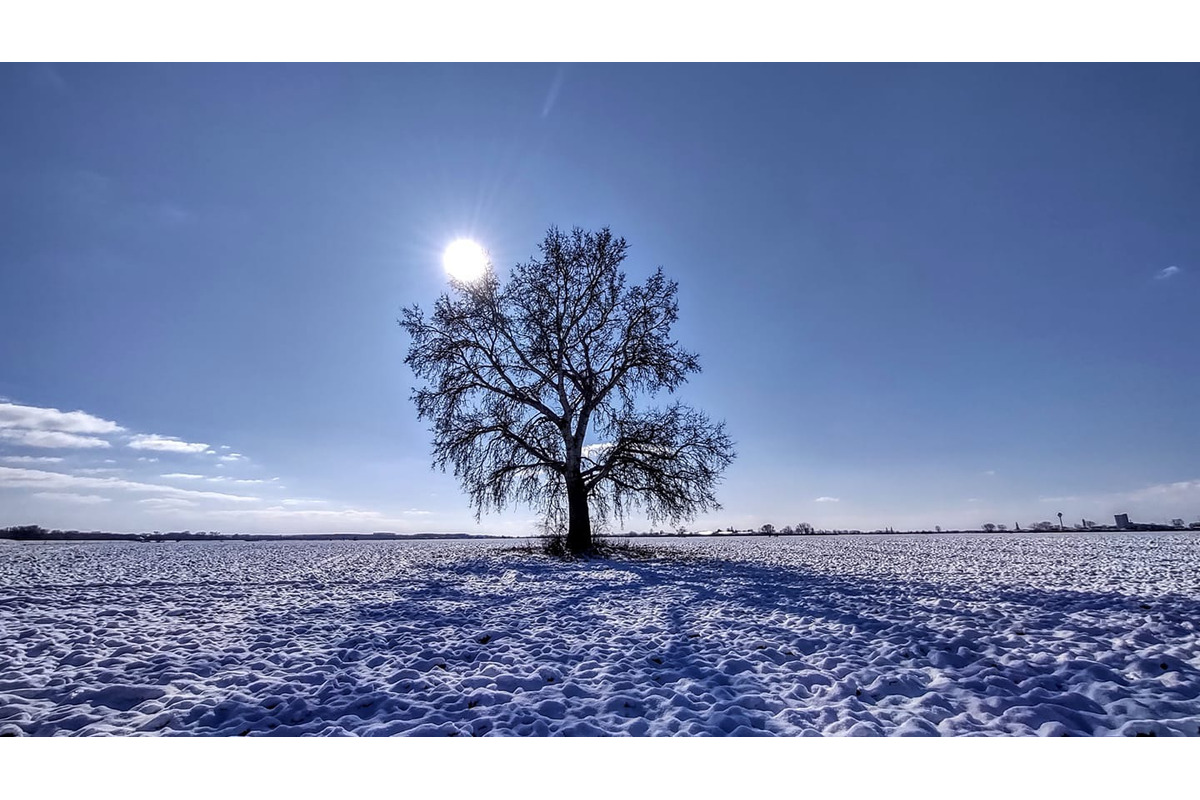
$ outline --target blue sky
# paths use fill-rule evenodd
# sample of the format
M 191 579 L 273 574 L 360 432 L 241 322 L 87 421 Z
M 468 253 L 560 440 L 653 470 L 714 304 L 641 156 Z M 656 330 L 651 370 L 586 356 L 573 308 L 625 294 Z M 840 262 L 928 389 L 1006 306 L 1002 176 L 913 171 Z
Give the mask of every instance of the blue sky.
M 610 227 L 632 245 L 625 271 L 636 281 L 661 265 L 680 285 L 680 342 L 701 354 L 702 368 L 680 397 L 726 421 L 740 453 L 718 494 L 726 509 L 694 521 L 692 528 L 808 523 L 827 528 L 971 526 L 1129 513 L 1137 520 L 1200 516 L 1200 330 L 1195 323 L 1200 287 L 1200 69 L 1193 65 L 395 66 L 0 66 L 0 316 L 0 523 L 132 530 L 528 532 L 533 514 L 520 508 L 476 522 L 452 477 L 429 470 L 429 435 L 415 414 L 398 310 L 414 301 L 427 308 L 446 284 L 440 252 L 460 235 L 480 240 L 501 272 L 533 254 L 547 226 Z

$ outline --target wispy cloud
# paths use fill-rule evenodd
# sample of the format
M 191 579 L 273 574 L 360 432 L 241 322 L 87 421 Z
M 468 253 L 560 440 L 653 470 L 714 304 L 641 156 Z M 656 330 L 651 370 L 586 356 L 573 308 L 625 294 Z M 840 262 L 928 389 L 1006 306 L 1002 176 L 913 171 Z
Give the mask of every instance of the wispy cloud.
M 1050 503 L 1067 502 L 1129 502 L 1191 500 L 1200 501 L 1200 479 L 1196 479 L 1151 485 L 1140 489 L 1102 494 L 1043 497 L 1038 499 L 1042 502 Z
M 181 498 L 160 497 L 140 499 L 137 502 L 141 505 L 152 510 L 176 510 L 189 509 L 198 506 L 197 502 Z
M 113 181 L 107 176 L 93 170 L 85 169 L 73 169 L 65 171 L 55 171 L 48 176 L 52 188 L 71 210 L 91 213 L 109 206 L 113 198 Z
M 815 499 L 815 502 L 824 503 L 836 503 L 840 502 L 840 498 L 833 497 L 827 496 L 822 496 Z
M 260 485 L 269 486 L 275 508 L 298 514 L 321 511 L 324 527 L 357 521 L 385 519 L 376 512 L 347 509 L 335 512 L 327 501 L 304 498 L 277 499 L 286 489 L 278 477 L 244 477 L 236 474 L 255 461 L 227 444 L 215 445 L 157 433 L 141 433 L 94 414 L 28 405 L 0 396 L 0 464 L 12 465 L 0 468 L 0 489 L 24 490 L 39 500 L 67 503 L 129 503 L 140 509 L 159 511 L 195 509 L 197 514 L 204 515 L 223 507 L 228 514 L 243 513 L 247 505 L 267 505 L 263 498 L 242 493 Z M 73 466 L 82 455 L 70 457 L 25 455 L 6 450 L 7 445 L 35 448 L 102 449 L 116 458 L 93 459 L 89 466 Z M 111 186 L 107 178 L 94 173 L 81 173 L 72 185 L 80 193 L 80 201 L 108 202 Z M 127 479 L 145 470 L 143 466 L 165 462 L 160 468 L 174 469 L 179 457 L 193 459 L 179 471 L 169 471 L 158 478 Z M 284 517 L 281 522 L 308 517 Z M 141 494 L 143 498 L 128 497 L 129 493 Z M 203 468 L 206 474 L 190 471 Z
M 275 523 L 304 524 L 311 524 L 327 530 L 332 526 L 338 526 L 359 528 L 363 525 L 404 525 L 402 520 L 389 519 L 380 512 L 355 509 L 332 510 L 318 509 L 291 509 L 281 506 L 274 506 L 263 509 L 239 510 L 220 510 L 209 512 L 206 516 L 220 518 L 227 517 L 235 521 L 263 521 Z
M 132 449 L 179 453 L 203 453 L 209 449 L 209 445 L 205 443 L 194 443 L 183 441 L 177 437 L 154 434 L 139 434 L 132 438 L 128 445 Z
M 43 491 L 65 491 L 81 489 L 151 493 L 161 496 L 189 499 L 203 499 L 242 503 L 259 501 L 256 497 L 178 488 L 169 486 L 145 483 L 110 477 L 96 477 L 22 468 L 0 467 L 0 486 L 27 488 Z
M 50 64 L 41 63 L 32 65 L 30 72 L 31 82 L 36 86 L 49 89 L 55 92 L 62 93 L 66 92 L 69 88 L 67 83 L 60 71 Z
M 57 431 L 80 434 L 105 434 L 123 432 L 125 428 L 112 421 L 103 419 L 81 411 L 63 412 L 55 408 L 43 408 L 3 402 L 0 406 L 0 428 L 17 428 L 31 430 Z
M 63 502 L 82 504 L 97 504 L 110 502 L 110 498 L 97 495 L 86 494 L 79 494 L 67 492 L 35 492 L 34 496 L 42 499 Z
M 1133 490 L 1104 493 L 1041 497 L 1039 502 L 1061 506 L 1064 513 L 1070 508 L 1083 508 L 1089 515 L 1102 512 L 1115 513 L 1134 513 L 1151 516 L 1153 521 L 1160 521 L 1172 515 L 1186 516 L 1195 513 L 1194 509 L 1200 506 L 1200 478 L 1152 485 Z
M 1194 498 L 1200 501 L 1200 479 L 1153 485 L 1127 494 L 1131 500 L 1143 500 L 1175 498 Z
M 91 436 L 85 436 L 72 433 L 57 431 L 14 429 L 0 429 L 0 439 L 19 445 L 30 447 L 59 449 L 70 448 L 88 449 L 93 448 L 110 448 L 110 443 L 106 440 Z
M 1156 273 L 1155 278 L 1157 280 L 1164 280 L 1172 278 L 1182 272 L 1181 268 L 1173 265 L 1165 268 Z
M 45 448 L 109 448 L 111 443 L 99 437 L 103 435 L 122 432 L 124 428 L 114 422 L 80 411 L 64 412 L 55 408 L 43 408 L 6 402 L 0 404 L 0 440 L 28 447 Z
M 146 213 L 164 226 L 177 227 L 190 224 L 196 220 L 196 213 L 170 201 L 165 201 L 159 203 L 146 206 Z
M 566 65 L 560 65 L 557 69 L 551 83 L 544 102 L 541 114 L 543 119 L 549 115 L 557 101 L 560 92 L 566 76 Z
M 50 172 L 47 177 L 50 186 L 67 210 L 71 213 L 86 215 L 95 224 L 110 230 L 144 229 L 150 227 L 171 231 L 177 231 L 198 221 L 200 214 L 167 197 L 142 197 L 110 176 L 90 169 L 70 169 Z

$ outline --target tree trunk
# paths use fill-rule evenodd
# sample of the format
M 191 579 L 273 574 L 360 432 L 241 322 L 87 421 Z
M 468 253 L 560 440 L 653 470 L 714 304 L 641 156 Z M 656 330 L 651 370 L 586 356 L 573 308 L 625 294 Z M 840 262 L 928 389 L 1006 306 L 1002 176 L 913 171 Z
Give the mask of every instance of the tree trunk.
M 569 519 L 566 545 L 569 551 L 576 555 L 585 553 L 591 550 L 592 544 L 592 536 L 588 504 L 587 489 L 582 478 L 572 480 L 568 478 L 567 485 Z

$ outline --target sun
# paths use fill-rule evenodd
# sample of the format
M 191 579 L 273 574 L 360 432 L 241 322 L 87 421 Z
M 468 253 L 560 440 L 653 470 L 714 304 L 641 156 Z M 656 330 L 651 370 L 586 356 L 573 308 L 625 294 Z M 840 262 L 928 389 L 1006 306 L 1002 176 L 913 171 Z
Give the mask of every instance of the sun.
M 459 239 L 446 246 L 443 257 L 443 266 L 450 277 L 461 282 L 472 282 L 483 276 L 487 268 L 488 260 L 486 253 L 478 243 L 469 239 Z

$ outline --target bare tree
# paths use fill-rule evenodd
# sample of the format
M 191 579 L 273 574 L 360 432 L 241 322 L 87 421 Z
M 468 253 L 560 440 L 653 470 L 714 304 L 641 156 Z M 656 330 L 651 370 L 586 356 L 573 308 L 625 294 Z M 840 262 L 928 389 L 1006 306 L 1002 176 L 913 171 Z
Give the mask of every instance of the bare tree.
M 992 523 L 985 523 L 981 528 L 986 532 L 993 532 L 997 530 L 997 526 Z
M 400 323 L 412 339 L 406 361 L 423 384 L 412 393 L 420 417 L 432 422 L 434 465 L 444 470 L 452 465 L 478 516 L 517 501 L 537 507 L 554 526 L 566 528 L 568 549 L 577 554 L 592 546 L 592 510 L 602 519 L 640 509 L 651 521 L 690 519 L 700 512 L 720 508 L 713 491 L 735 454 L 723 424 L 679 402 L 664 407 L 642 408 L 639 403 L 662 391 L 673 393 L 700 367 L 696 356 L 670 337 L 677 314 L 677 285 L 658 270 L 641 285 L 627 286 L 621 267 L 628 245 L 605 228 L 598 232 L 550 229 L 540 246 L 541 255 L 515 267 L 503 286 L 490 264 L 483 277 L 473 282 L 452 281 L 454 294 L 439 297 L 428 320 L 417 305 L 404 310 Z

